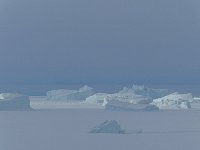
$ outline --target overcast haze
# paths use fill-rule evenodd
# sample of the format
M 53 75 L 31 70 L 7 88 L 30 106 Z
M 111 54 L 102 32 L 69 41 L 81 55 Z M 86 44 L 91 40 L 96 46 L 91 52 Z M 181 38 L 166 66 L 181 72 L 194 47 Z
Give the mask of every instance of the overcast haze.
M 96 0 L 0 0 L 0 82 L 59 82 L 105 82 L 109 81 L 118 82 L 125 82 L 130 81 L 141 82 L 170 83 L 196 83 L 200 81 L 199 73 L 200 59 L 200 1 L 198 0 Z

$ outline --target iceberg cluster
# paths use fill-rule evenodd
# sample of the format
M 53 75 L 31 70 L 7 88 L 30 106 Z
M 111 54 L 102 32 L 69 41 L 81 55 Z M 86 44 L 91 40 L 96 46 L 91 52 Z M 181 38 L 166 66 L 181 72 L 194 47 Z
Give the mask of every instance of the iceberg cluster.
M 183 109 L 196 108 L 200 108 L 200 98 L 196 98 L 190 93 L 185 94 L 181 94 L 177 92 L 172 93 L 170 90 L 164 89 L 153 89 L 138 85 L 134 85 L 130 88 L 125 87 L 120 91 L 114 94 L 98 93 L 87 98 L 86 97 L 86 102 L 91 103 L 98 103 L 103 105 L 108 110 L 119 110 L 140 111 L 154 111 L 160 109 Z
M 81 87 L 79 90 L 75 90 L 61 89 L 49 91 L 48 90 L 47 95 L 42 102 L 38 101 L 32 102 L 32 104 L 36 104 L 34 106 L 40 105 L 42 103 L 43 105 L 51 103 L 51 108 L 56 107 L 66 108 L 77 105 L 80 109 L 82 105 L 84 109 L 85 108 L 90 107 L 99 108 L 103 108 L 107 110 L 111 110 L 142 111 L 153 111 L 161 109 L 186 109 L 196 107 L 200 107 L 200 99 L 192 97 L 192 94 L 180 94 L 176 92 L 174 94 L 172 91 L 165 89 L 154 89 L 139 85 L 134 85 L 130 88 L 125 87 L 118 92 L 110 94 L 111 93 L 95 93 L 94 89 L 90 87 L 86 86 Z M 49 102 L 57 102 L 55 104 Z M 40 108 L 43 106 L 39 107 Z
M 30 109 L 30 107 L 37 109 L 54 109 L 81 108 L 88 109 L 86 108 L 99 109 L 113 110 L 132 111 L 153 111 L 161 109 L 183 109 L 196 108 L 200 108 L 200 98 L 194 97 L 191 93 L 185 94 L 181 94 L 176 92 L 172 93 L 170 90 L 164 89 L 152 89 L 144 86 L 138 85 L 134 85 L 130 88 L 125 87 L 118 92 L 110 94 L 108 93 L 95 93 L 94 89 L 88 86 L 84 86 L 77 90 L 60 89 L 56 90 L 48 91 L 46 96 L 30 96 L 30 97 L 23 95 L 15 93 L 0 93 L 0 110 L 19 110 Z
M 86 86 L 81 87 L 79 90 L 71 90 L 63 89 L 48 91 L 47 94 L 47 100 L 51 100 L 55 101 L 53 100 L 60 101 L 75 101 L 73 100 L 82 101 L 86 99 L 86 98 L 94 94 L 95 93 L 93 88 Z
M 28 96 L 23 95 L 16 93 L 1 93 L 0 96 L 0 110 L 29 110 L 30 108 L 30 101 Z

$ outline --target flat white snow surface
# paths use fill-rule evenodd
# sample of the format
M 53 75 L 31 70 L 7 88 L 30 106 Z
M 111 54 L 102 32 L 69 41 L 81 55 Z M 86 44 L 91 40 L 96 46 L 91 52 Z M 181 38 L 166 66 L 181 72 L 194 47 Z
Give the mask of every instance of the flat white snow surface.
M 167 111 L 151 112 L 121 112 L 101 110 L 78 110 L 71 109 L 67 110 L 56 110 L 34 111 L 0 111 L 0 150 L 198 150 L 200 147 L 200 111 L 196 110 Z M 106 120 L 115 120 L 120 124 L 121 128 L 128 132 L 125 134 L 115 134 L 109 133 L 93 134 L 89 132 L 93 127 L 105 121 Z M 138 130 L 142 130 L 142 133 L 138 134 L 133 133 Z

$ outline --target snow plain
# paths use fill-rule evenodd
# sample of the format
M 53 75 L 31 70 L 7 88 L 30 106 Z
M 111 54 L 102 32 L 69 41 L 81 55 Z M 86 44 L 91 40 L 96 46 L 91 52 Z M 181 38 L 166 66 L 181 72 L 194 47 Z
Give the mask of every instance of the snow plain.
M 192 109 L 184 110 L 176 110 L 152 112 L 136 112 L 110 111 L 95 109 L 69 109 L 65 110 L 51 110 L 29 111 L 0 111 L 0 149 L 3 150 L 198 150 L 200 147 L 200 111 Z M 105 121 L 106 120 L 117 120 L 121 127 L 127 131 L 130 131 L 130 134 L 92 134 L 88 132 L 95 126 Z M 137 130 L 142 130 L 142 134 L 131 134 L 131 132 Z

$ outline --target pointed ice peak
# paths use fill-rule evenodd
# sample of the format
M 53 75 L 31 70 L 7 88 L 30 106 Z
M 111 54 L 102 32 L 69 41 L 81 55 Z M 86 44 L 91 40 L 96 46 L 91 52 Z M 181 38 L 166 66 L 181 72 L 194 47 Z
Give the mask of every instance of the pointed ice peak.
M 86 85 L 85 85 L 78 90 L 80 91 L 84 91 L 90 90 L 94 89 Z

